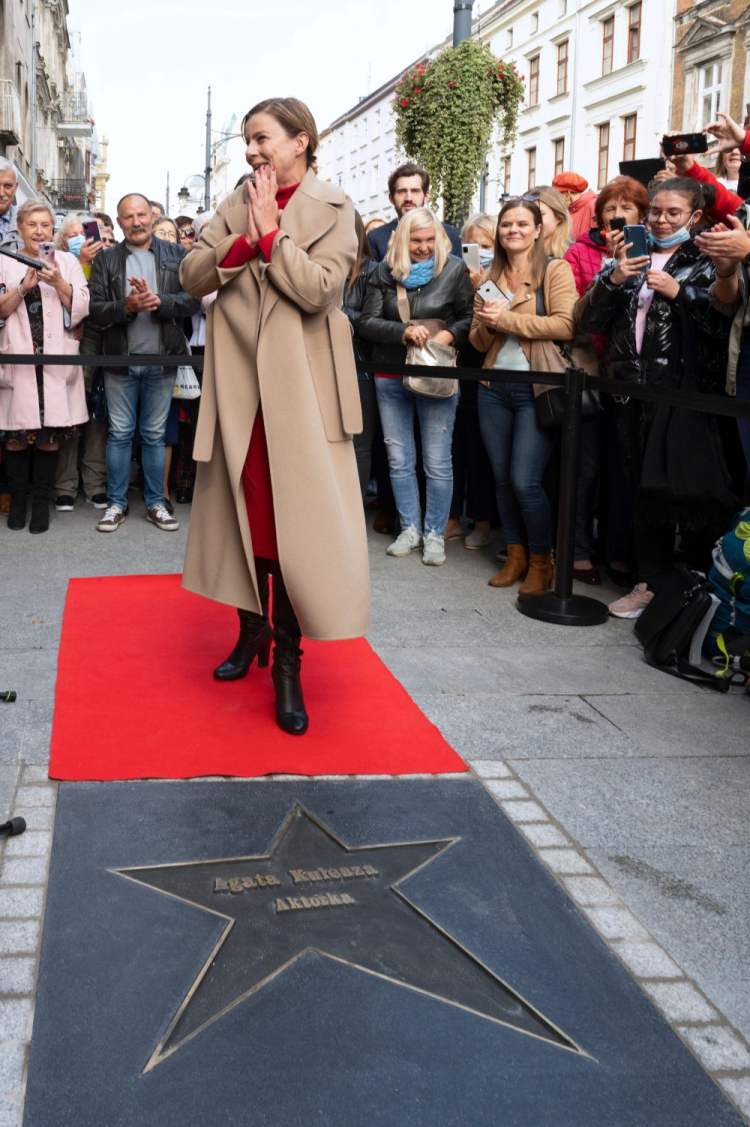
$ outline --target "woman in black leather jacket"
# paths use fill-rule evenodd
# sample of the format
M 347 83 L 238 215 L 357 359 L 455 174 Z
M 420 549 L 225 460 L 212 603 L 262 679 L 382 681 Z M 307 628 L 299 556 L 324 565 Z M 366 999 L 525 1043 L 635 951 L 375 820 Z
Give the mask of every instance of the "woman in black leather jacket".
M 615 239 L 616 261 L 603 269 L 576 306 L 576 322 L 581 329 L 608 338 L 603 363 L 607 377 L 665 388 L 720 393 L 725 368 L 729 321 L 711 307 L 707 290 L 714 278 L 714 264 L 695 247 L 691 232 L 701 219 L 703 202 L 701 185 L 693 180 L 678 178 L 659 184 L 647 216 L 651 247 L 650 257 L 627 260 L 623 235 Z M 609 611 L 617 617 L 638 618 L 673 565 L 675 533 L 678 525 L 687 564 L 705 571 L 710 564 L 710 547 L 724 529 L 733 501 L 715 421 L 711 416 L 698 416 L 699 431 L 692 413 L 625 398 L 616 402 L 617 429 L 627 472 L 635 492 L 634 522 L 639 583 L 630 594 L 612 604 Z
M 474 293 L 467 267 L 451 254 L 450 242 L 428 207 L 408 210 L 399 224 L 385 260 L 372 273 L 357 331 L 374 344 L 374 362 L 404 363 L 407 343 L 422 346 L 428 338 L 457 348 L 466 342 L 472 318 Z M 453 486 L 451 445 L 458 393 L 441 400 L 414 393 L 405 387 L 401 376 L 377 375 L 375 383 L 401 532 L 387 550 L 389 556 L 404 556 L 422 547 L 424 564 L 436 565 L 445 563 L 444 532 L 449 517 Z M 415 409 L 419 418 L 423 460 L 427 484 L 423 526 L 417 479 L 414 428 Z M 399 312 L 399 290 L 407 297 L 410 317 L 406 324 Z M 441 321 L 443 327 L 423 323 Z
M 360 361 L 369 361 L 372 357 L 372 345 L 361 337 L 358 330 L 369 278 L 376 266 L 372 256 L 361 215 L 355 211 L 355 228 L 359 242 L 357 258 L 352 267 L 344 292 L 343 311 L 348 316 L 353 334 L 353 344 L 357 369 L 363 424 L 362 432 L 354 437 L 354 446 L 362 495 L 364 499 L 370 478 L 373 442 L 378 420 L 378 412 L 373 374 L 360 371 Z

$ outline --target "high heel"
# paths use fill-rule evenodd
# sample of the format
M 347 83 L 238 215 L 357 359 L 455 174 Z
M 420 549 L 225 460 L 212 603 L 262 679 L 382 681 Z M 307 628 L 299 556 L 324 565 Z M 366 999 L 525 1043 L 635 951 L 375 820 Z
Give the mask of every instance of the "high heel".
M 270 623 L 266 617 L 238 608 L 238 614 L 240 622 L 240 631 L 238 641 L 229 655 L 213 672 L 214 679 L 221 681 L 234 681 L 245 677 L 256 656 L 259 669 L 269 665 L 272 634 Z

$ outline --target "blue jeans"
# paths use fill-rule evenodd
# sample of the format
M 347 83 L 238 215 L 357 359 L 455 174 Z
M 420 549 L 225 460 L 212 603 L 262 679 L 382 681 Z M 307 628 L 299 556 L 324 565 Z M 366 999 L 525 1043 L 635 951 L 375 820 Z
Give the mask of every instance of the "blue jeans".
M 750 402 L 750 332 L 744 330 L 742 338 L 736 376 L 736 400 L 746 403 Z M 740 417 L 737 422 L 740 438 L 747 465 L 750 471 L 750 419 Z
M 416 448 L 414 432 L 414 414 L 415 408 L 419 420 L 426 485 L 426 504 L 424 518 L 424 534 L 434 533 L 442 537 L 449 517 L 453 488 L 452 459 L 451 455 L 452 435 L 459 393 L 445 399 L 434 399 L 413 393 L 405 388 L 401 378 L 375 377 L 376 393 L 387 453 L 392 487 L 402 529 L 412 528 L 422 529 L 421 510 L 416 470 Z
M 175 384 L 175 368 L 162 370 L 158 367 L 131 367 L 126 374 L 105 373 L 105 386 L 110 422 L 106 453 L 108 500 L 126 512 L 132 446 L 136 423 L 138 403 L 140 398 L 140 431 L 144 480 L 144 500 L 148 509 L 164 501 L 165 430 Z
M 489 389 L 479 385 L 478 406 L 481 434 L 494 472 L 497 504 L 507 544 L 525 545 L 535 554 L 546 554 L 552 550 L 552 525 L 550 504 L 542 484 L 542 477 L 555 443 L 555 431 L 544 431 L 537 423 L 532 385 L 520 383 L 494 383 Z

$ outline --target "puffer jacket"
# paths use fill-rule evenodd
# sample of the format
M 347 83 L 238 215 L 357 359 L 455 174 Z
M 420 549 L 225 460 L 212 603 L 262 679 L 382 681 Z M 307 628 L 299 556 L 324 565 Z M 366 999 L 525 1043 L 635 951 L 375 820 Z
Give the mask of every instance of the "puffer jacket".
M 582 296 L 601 269 L 608 255 L 607 243 L 597 228 L 592 228 L 589 232 L 582 234 L 568 249 L 563 258 L 571 265 L 578 295 Z M 600 361 L 603 362 L 606 349 L 606 339 L 593 333 L 591 339 Z
M 424 286 L 407 291 L 412 321 L 435 319 L 443 321 L 454 337 L 453 345 L 458 348 L 467 341 L 473 313 L 474 293 L 468 269 L 462 261 L 451 255 L 447 260 L 440 274 Z M 404 331 L 406 327 L 400 318 L 397 299 L 397 280 L 393 276 L 386 262 L 381 262 L 370 275 L 363 309 L 358 324 L 359 335 L 374 343 L 373 361 L 384 363 L 403 363 L 405 358 Z
M 726 366 L 729 319 L 711 306 L 708 291 L 714 277 L 714 264 L 690 241 L 678 247 L 666 264 L 665 271 L 680 284 L 680 295 L 673 301 L 655 292 L 647 315 L 645 331 L 640 356 L 636 348 L 636 320 L 642 277 L 637 276 L 618 286 L 610 280 L 616 265 L 614 261 L 602 269 L 594 283 L 578 301 L 575 311 L 576 324 L 581 330 L 607 338 L 604 365 L 608 377 L 667 387 L 679 387 L 683 369 L 682 312 L 686 312 L 694 328 L 695 372 L 698 390 L 715 394 L 722 387 Z

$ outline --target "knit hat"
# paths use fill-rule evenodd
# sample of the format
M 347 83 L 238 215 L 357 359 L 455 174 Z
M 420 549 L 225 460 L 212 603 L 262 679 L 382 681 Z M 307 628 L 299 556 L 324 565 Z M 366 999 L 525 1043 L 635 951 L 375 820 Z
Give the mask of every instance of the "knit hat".
M 588 186 L 588 181 L 578 174 L 574 172 L 564 172 L 554 177 L 552 181 L 552 187 L 560 191 L 586 192 Z

